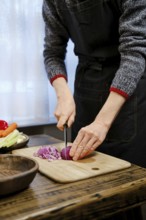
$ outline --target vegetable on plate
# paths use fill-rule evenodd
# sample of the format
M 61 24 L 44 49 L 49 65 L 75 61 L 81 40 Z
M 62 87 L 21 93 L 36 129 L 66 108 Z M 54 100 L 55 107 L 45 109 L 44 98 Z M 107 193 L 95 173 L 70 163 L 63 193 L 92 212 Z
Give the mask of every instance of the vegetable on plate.
M 4 129 L 8 128 L 8 123 L 4 120 L 0 120 L 0 130 L 6 130 Z
M 17 128 L 17 124 L 15 123 L 10 124 L 5 130 L 0 130 L 0 137 L 5 137 L 11 133 Z
M 19 143 L 23 141 L 23 137 L 21 132 L 19 132 L 16 128 L 15 130 L 5 137 L 1 138 L 0 139 L 0 148 L 5 147 L 10 147 L 17 143 Z

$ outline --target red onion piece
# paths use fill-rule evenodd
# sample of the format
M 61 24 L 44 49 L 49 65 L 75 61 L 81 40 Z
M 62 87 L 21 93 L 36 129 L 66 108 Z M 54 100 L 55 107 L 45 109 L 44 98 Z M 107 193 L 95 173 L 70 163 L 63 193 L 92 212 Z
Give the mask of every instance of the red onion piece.
M 72 158 L 69 154 L 71 147 L 72 146 L 67 146 L 67 147 L 62 149 L 60 153 L 61 154 L 61 158 L 65 160 L 72 160 Z

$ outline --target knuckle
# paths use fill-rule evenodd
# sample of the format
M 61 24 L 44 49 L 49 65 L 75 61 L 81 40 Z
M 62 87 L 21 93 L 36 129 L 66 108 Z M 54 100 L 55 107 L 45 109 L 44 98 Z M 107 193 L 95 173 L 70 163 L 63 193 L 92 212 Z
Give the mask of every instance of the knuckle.
M 88 151 L 89 151 L 91 146 L 88 146 L 88 145 L 84 148 Z
M 82 135 L 84 133 L 84 129 L 82 127 L 78 133 Z
M 101 144 L 102 142 L 102 140 L 100 139 L 98 139 L 98 143 Z
M 69 125 L 73 124 L 74 120 L 75 119 L 70 119 L 69 121 Z
M 54 115 L 57 117 L 59 117 L 59 114 L 56 112 L 54 112 Z
M 99 139 L 99 134 L 95 133 L 97 132 L 92 132 L 92 136 L 95 140 Z

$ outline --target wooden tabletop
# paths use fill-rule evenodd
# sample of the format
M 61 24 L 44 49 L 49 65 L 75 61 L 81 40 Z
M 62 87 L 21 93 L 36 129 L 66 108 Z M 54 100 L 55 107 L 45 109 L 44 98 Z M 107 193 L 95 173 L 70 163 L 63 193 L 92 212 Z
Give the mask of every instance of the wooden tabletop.
M 33 181 L 27 189 L 13 195 L 2 198 L 0 198 L 0 220 L 70 220 L 74 219 L 78 220 L 95 219 L 102 219 L 124 211 L 132 209 L 146 203 L 146 169 L 133 165 L 131 167 L 124 170 L 76 182 L 65 184 L 57 183 L 38 173 Z M 30 138 L 29 146 L 33 146 L 43 144 L 51 144 L 59 141 L 46 135 L 37 135 Z M 42 140 L 41 144 L 37 139 Z

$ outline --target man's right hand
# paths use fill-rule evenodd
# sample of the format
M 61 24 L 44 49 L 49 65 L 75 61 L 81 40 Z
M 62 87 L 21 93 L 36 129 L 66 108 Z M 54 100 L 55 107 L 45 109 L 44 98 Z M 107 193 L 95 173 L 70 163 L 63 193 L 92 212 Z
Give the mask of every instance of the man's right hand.
M 54 114 L 57 119 L 58 123 L 57 122 L 57 127 L 61 130 L 65 129 L 64 128 L 64 124 L 67 123 L 68 127 L 71 127 L 74 121 L 76 112 L 75 103 L 73 97 L 65 79 L 61 77 L 53 81 L 53 86 L 55 89 L 57 97 L 57 105 Z

